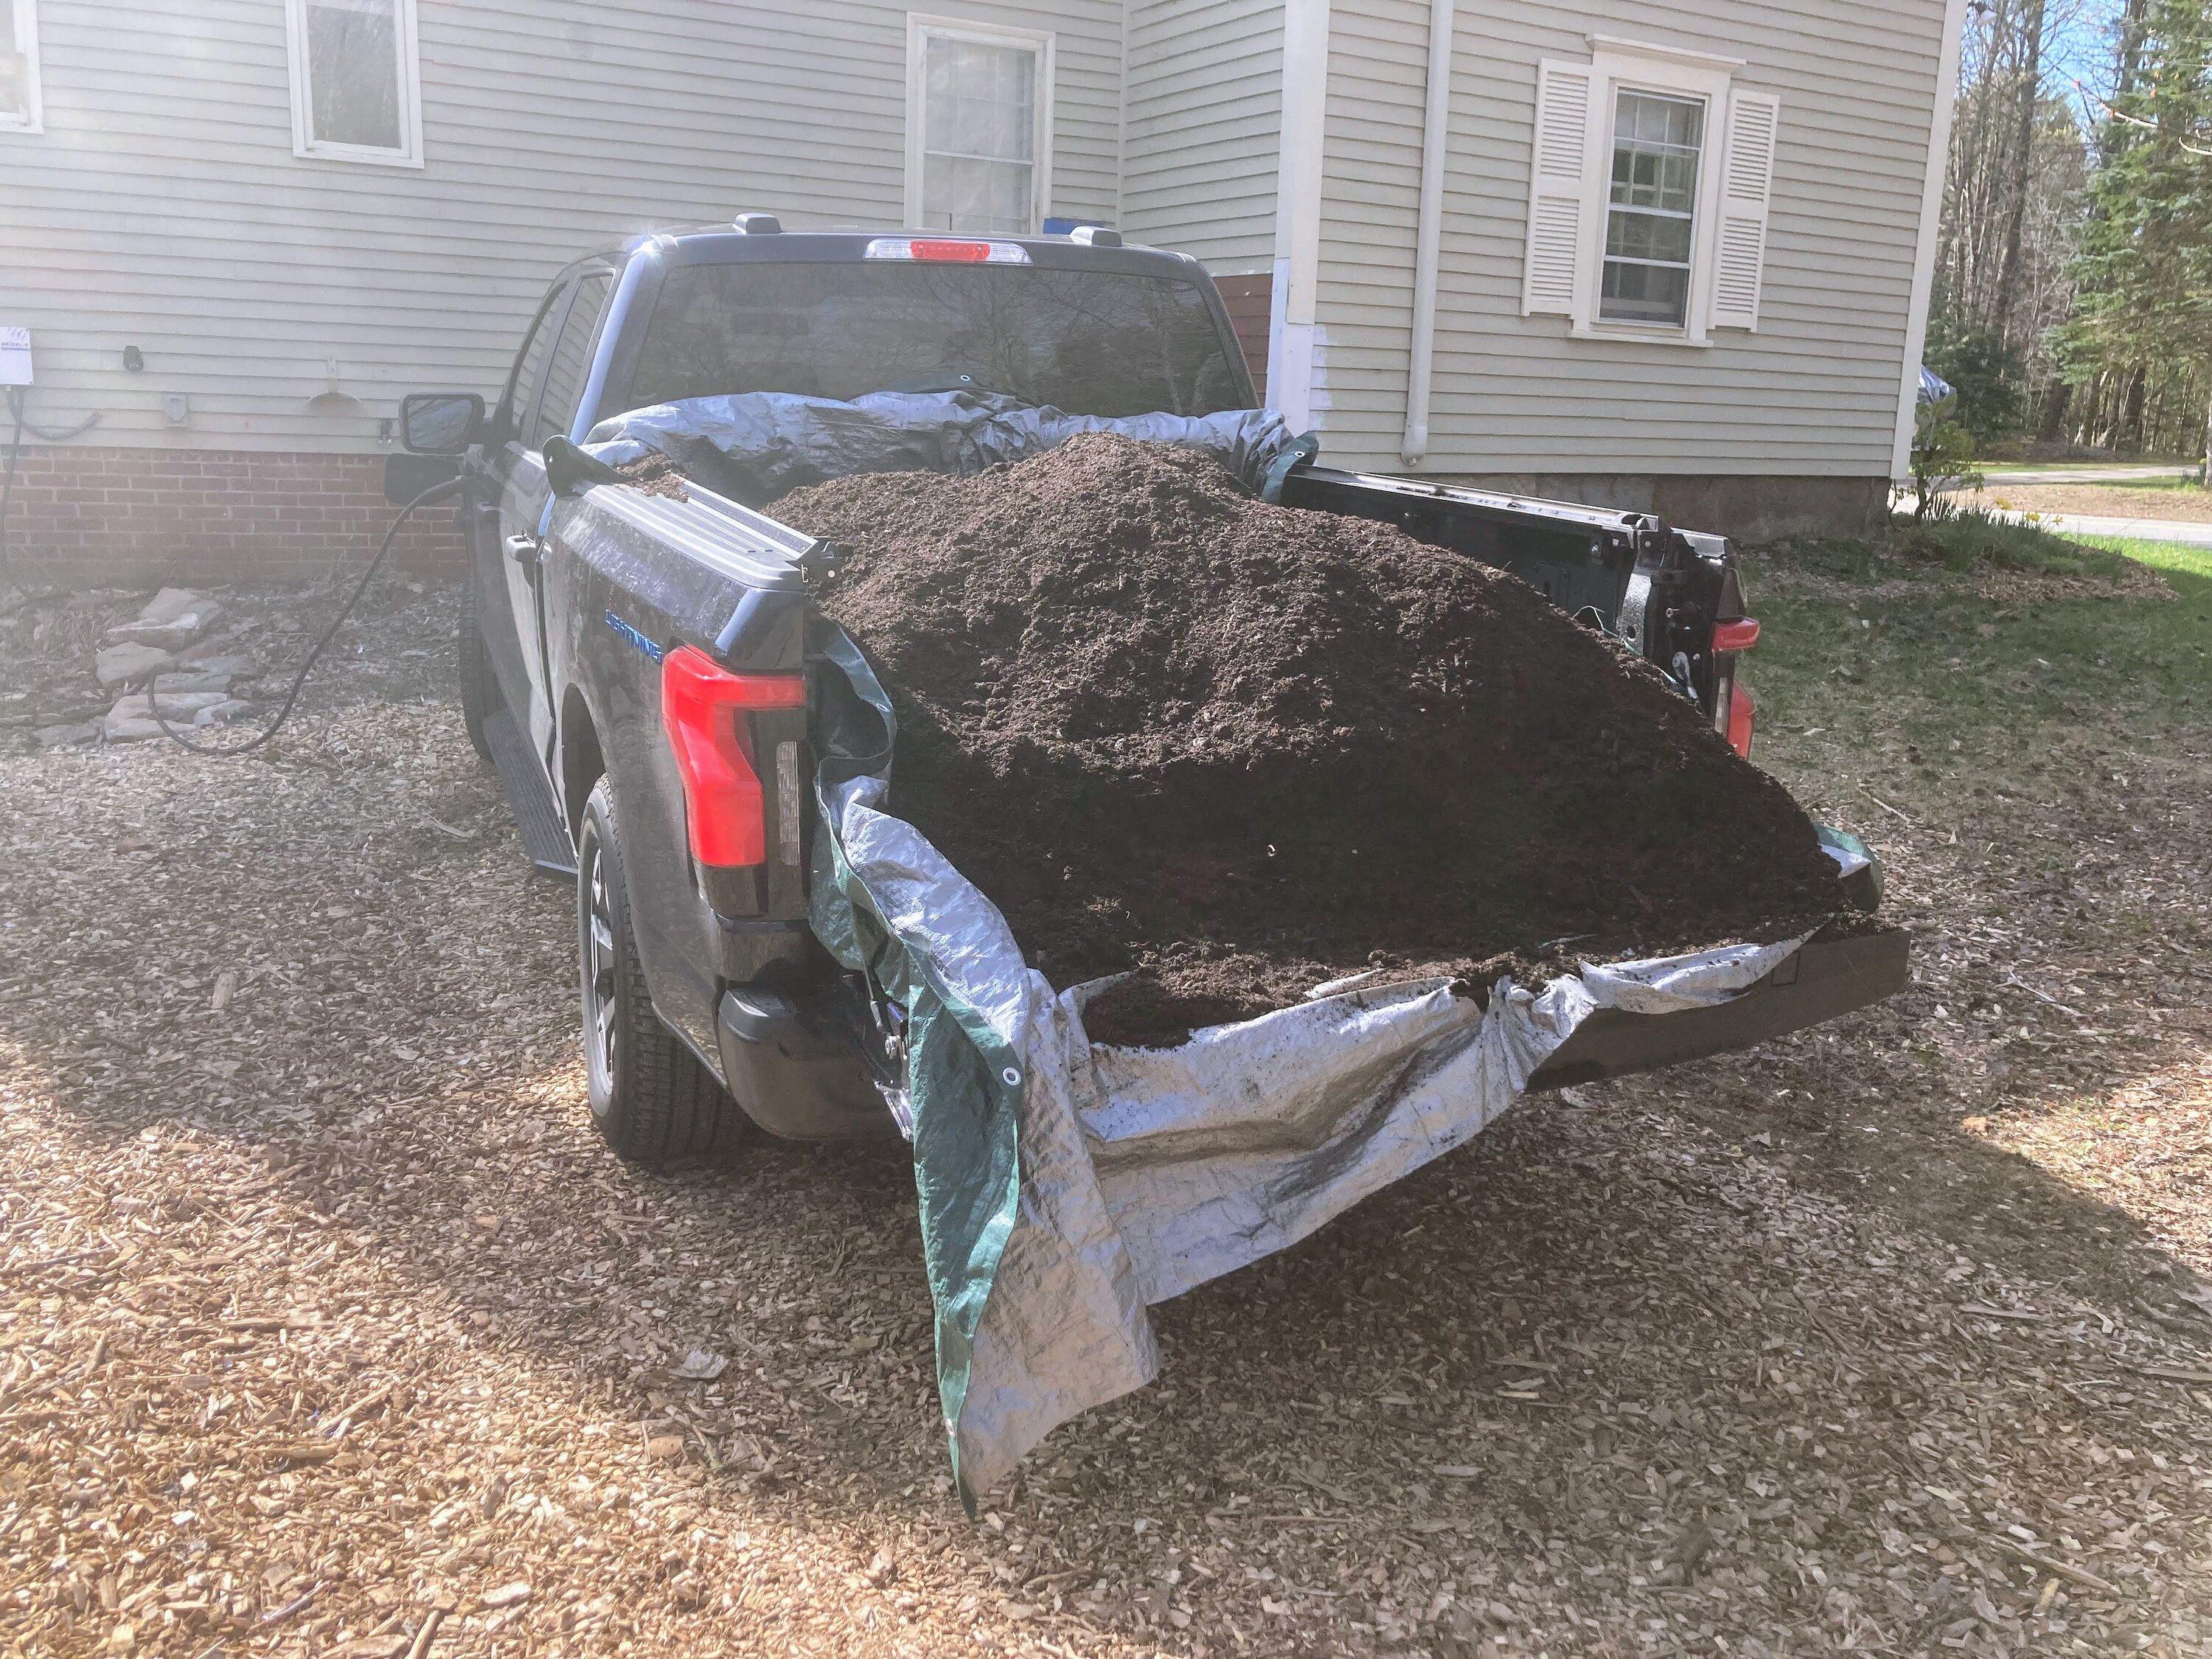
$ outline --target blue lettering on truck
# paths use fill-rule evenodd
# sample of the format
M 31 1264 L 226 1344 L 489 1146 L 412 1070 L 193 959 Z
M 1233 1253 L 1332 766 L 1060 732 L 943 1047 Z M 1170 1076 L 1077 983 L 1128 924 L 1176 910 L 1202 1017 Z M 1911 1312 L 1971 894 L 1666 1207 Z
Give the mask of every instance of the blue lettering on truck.
M 611 609 L 604 611 L 604 621 L 609 628 L 625 639 L 638 651 L 657 663 L 661 661 L 665 655 L 664 648 L 654 642 L 634 625 L 620 617 Z

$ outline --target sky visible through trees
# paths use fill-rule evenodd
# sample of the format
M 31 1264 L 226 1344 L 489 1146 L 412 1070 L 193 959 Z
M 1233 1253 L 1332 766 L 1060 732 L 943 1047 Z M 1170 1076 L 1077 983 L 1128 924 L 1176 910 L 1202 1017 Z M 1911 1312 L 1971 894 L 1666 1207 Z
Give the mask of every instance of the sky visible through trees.
M 1960 390 L 1956 415 L 1981 447 L 2194 453 L 2204 443 L 2212 366 L 2212 28 L 2205 0 L 1969 0 L 1946 184 L 1926 362 Z

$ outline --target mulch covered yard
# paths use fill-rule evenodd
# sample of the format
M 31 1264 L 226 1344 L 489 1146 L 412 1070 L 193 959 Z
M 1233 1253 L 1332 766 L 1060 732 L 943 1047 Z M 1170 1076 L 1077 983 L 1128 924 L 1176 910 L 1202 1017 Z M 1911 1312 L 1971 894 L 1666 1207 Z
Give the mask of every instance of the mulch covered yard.
M 494 782 L 466 748 L 451 692 L 450 594 L 385 588 L 265 757 L 211 763 L 168 747 L 0 755 L 0 1645 L 34 1654 L 1042 1653 L 2193 1652 L 2212 1639 L 2212 755 L 2201 654 L 2142 690 L 2130 617 L 2157 605 L 2164 653 L 2202 581 L 2175 599 L 1985 599 L 1966 577 L 1778 559 L 1752 573 L 1762 617 L 1763 761 L 1891 860 L 1891 912 L 1917 929 L 1919 984 L 1887 1008 L 1741 1056 L 1537 1102 L 1289 1253 L 1161 1309 L 1162 1384 L 1064 1428 L 971 1525 L 945 1475 L 910 1175 L 893 1152 L 762 1146 L 738 1166 L 643 1176 L 605 1152 L 584 1115 L 568 893 L 529 876 Z M 57 672 L 26 609 L 1 620 L 0 657 L 25 678 Z M 2090 642 L 2054 659 L 2061 622 Z

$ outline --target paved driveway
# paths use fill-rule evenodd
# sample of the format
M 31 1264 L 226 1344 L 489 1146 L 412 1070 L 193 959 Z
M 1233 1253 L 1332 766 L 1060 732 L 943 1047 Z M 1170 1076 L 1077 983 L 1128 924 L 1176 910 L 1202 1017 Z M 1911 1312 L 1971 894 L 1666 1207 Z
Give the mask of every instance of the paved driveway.
M 2044 514 L 2030 514 L 2023 512 L 1992 509 L 1993 515 L 2020 523 L 2031 518 L 2042 527 L 2070 536 L 2117 538 L 2212 547 L 2212 523 L 2156 519 Z
M 2202 469 L 2195 465 L 2169 464 L 2122 467 L 2096 465 L 1991 471 L 1986 475 L 1990 484 L 2124 483 L 2158 482 L 2199 477 Z

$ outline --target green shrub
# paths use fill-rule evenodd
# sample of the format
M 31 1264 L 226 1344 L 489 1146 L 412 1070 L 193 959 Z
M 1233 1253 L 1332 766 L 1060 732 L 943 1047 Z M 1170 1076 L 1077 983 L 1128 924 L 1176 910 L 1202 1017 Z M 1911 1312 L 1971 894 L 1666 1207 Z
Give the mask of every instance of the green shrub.
M 2025 419 L 2026 370 L 2019 355 L 1990 331 L 1937 317 L 1931 319 L 1923 362 L 1954 388 L 1955 398 L 1948 416 L 1968 430 L 1977 446 L 2018 433 Z
M 2113 576 L 2123 573 L 2128 562 L 2119 554 L 2074 541 L 2035 525 L 2002 519 L 1978 507 L 1954 511 L 1940 520 L 1918 522 L 1900 518 L 1894 527 L 1893 546 L 1910 556 L 1958 571 L 1990 568 L 2081 576 Z
M 1959 510 L 1950 491 L 1980 487 L 1984 478 L 1974 465 L 1975 441 L 1965 428 L 1954 422 L 1939 416 L 1922 418 L 1917 428 L 1911 460 L 1916 499 L 1913 517 L 1917 523 L 1937 523 L 1950 518 Z

